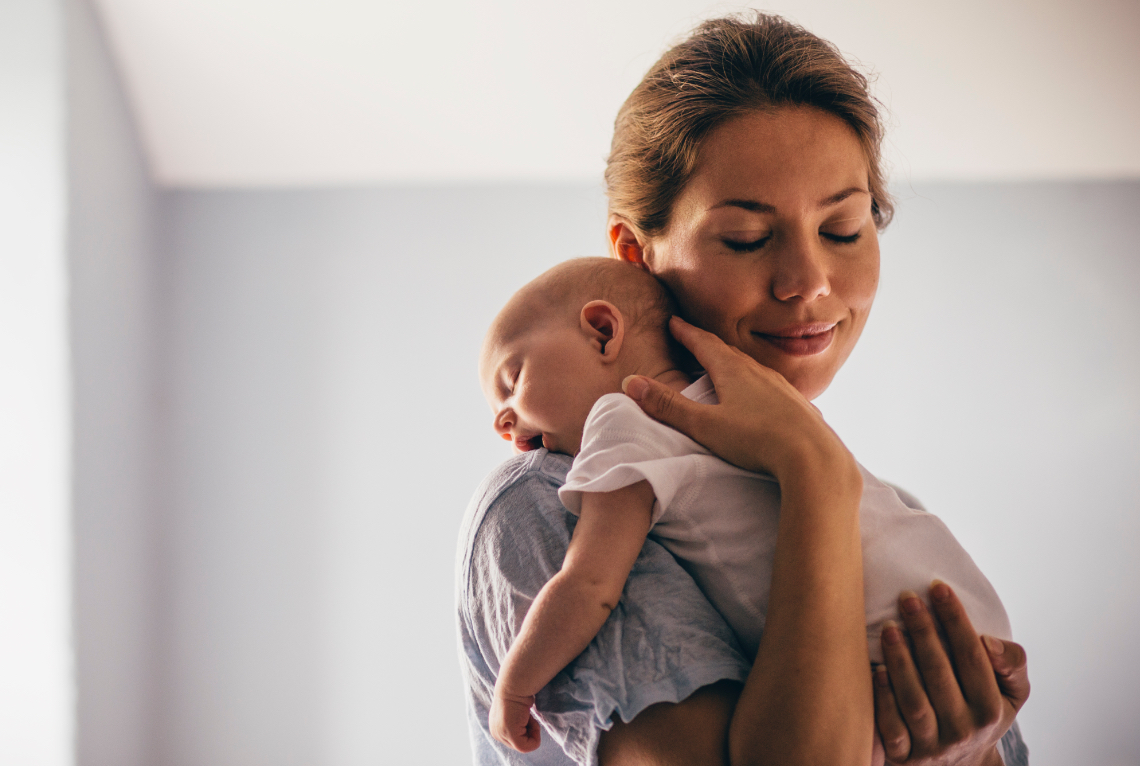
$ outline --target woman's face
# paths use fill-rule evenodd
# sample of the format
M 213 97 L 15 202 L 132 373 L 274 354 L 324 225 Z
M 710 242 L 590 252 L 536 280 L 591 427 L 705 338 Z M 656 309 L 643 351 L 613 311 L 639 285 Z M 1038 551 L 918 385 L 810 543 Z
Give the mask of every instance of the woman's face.
M 824 391 L 851 352 L 865 325 L 877 288 L 879 268 L 877 230 L 872 217 L 867 162 L 855 132 L 841 119 L 811 107 L 784 107 L 773 112 L 745 114 L 724 124 L 706 136 L 695 173 L 675 202 L 666 232 L 638 244 L 645 266 L 673 290 L 687 319 L 780 373 L 810 400 Z

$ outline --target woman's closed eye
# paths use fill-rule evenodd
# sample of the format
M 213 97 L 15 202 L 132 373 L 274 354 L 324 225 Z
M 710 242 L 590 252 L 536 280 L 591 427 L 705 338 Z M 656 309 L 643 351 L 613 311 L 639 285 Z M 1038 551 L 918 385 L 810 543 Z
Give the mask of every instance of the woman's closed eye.
M 721 240 L 726 247 L 735 252 L 752 252 L 761 249 L 772 236 L 769 234 L 765 234 L 757 239 L 751 240 L 742 240 L 725 237 Z
M 849 235 L 843 235 L 836 233 L 821 231 L 820 236 L 833 242 L 844 244 L 850 244 L 855 242 L 861 237 L 861 232 L 859 231 Z

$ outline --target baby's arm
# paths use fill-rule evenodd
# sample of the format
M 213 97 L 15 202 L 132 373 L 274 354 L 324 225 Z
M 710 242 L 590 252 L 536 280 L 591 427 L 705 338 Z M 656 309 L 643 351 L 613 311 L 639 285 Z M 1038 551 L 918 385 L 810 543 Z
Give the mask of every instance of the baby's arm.
M 490 716 L 490 731 L 495 738 L 521 752 L 531 752 L 540 745 L 539 724 L 529 715 L 535 694 L 588 646 L 617 603 L 650 528 L 654 493 L 647 481 L 640 482 L 606 493 L 583 493 L 581 509 L 561 570 L 542 588 L 528 612 L 519 633 L 503 663 L 496 682 Z

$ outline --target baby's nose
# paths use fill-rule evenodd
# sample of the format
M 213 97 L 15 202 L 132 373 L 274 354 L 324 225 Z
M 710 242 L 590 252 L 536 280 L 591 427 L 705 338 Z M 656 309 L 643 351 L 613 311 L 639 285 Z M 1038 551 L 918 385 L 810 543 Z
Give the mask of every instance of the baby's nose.
M 508 409 L 504 409 L 495 416 L 493 424 L 494 429 L 499 433 L 501 437 L 507 440 L 512 440 L 511 429 L 515 423 L 515 419 L 512 412 Z

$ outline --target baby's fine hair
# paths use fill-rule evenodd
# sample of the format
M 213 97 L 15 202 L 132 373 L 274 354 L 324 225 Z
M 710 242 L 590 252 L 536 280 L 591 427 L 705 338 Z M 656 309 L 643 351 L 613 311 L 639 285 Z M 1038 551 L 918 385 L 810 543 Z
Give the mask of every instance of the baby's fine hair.
M 580 310 L 587 303 L 594 300 L 605 300 L 615 305 L 621 312 L 626 322 L 627 332 L 656 334 L 664 339 L 670 356 L 681 369 L 691 373 L 697 366 L 685 348 L 675 341 L 668 327 L 669 319 L 679 312 L 678 304 L 668 288 L 644 269 L 628 262 L 602 257 L 583 257 L 569 260 L 556 265 L 520 289 L 510 302 L 531 307 L 530 315 L 577 323 Z
M 581 306 L 592 300 L 606 300 L 618 307 L 625 318 L 629 329 L 659 329 L 667 331 L 668 319 L 678 311 L 676 301 L 666 287 L 644 269 L 617 259 L 598 257 L 583 257 L 569 260 L 554 266 L 520 290 L 519 296 L 541 301 L 546 307 L 563 306 L 572 312 L 575 323 Z

